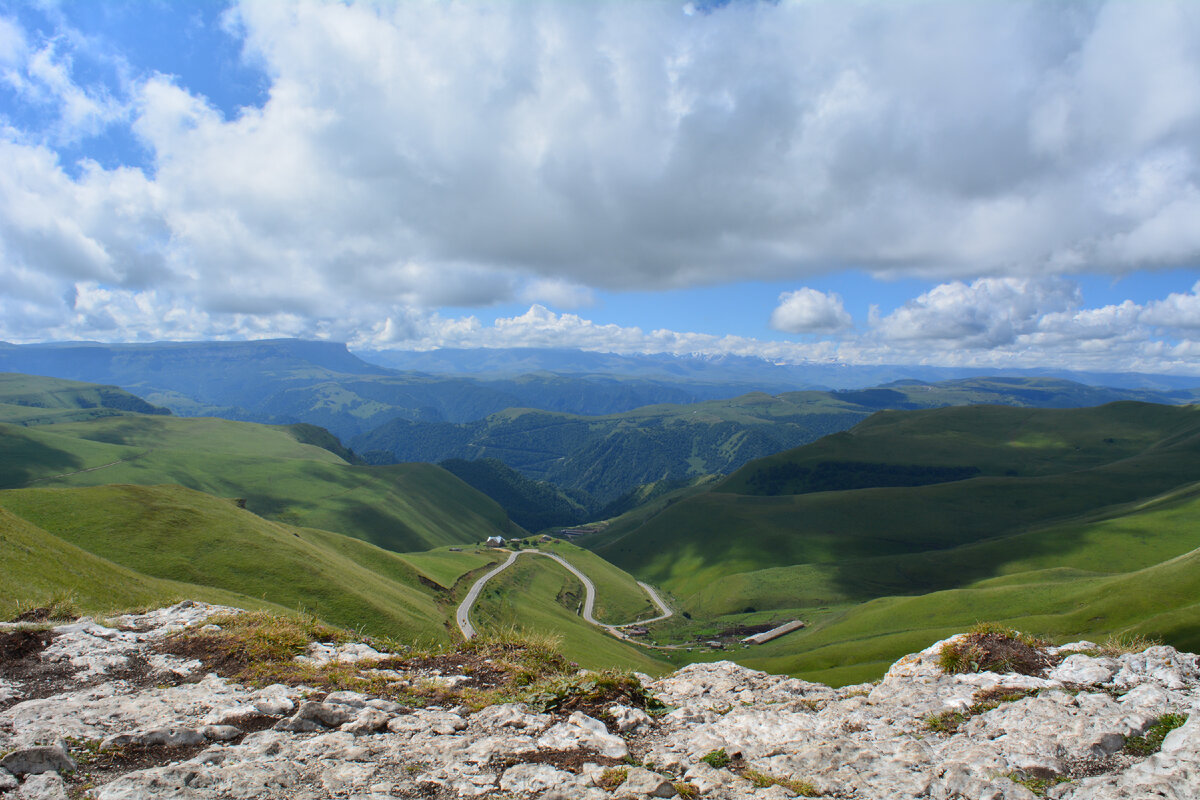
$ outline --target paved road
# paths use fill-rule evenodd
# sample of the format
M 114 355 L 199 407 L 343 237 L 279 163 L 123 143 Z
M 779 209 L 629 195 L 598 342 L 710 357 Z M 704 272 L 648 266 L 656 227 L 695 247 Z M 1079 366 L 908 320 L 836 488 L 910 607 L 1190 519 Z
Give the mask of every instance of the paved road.
M 518 556 L 524 554 L 542 555 L 558 562 L 581 581 L 585 589 L 585 597 L 582 613 L 584 620 L 605 630 L 616 637 L 633 641 L 619 629 L 631 625 L 656 621 L 670 617 L 673 613 L 649 585 L 638 582 L 663 613 L 655 617 L 618 626 L 609 625 L 597 621 L 594 617 L 594 611 L 596 592 L 593 582 L 583 573 L 559 555 L 535 550 L 514 551 L 504 563 L 493 569 L 476 581 L 456 611 L 456 621 L 466 640 L 473 638 L 476 632 L 469 619 L 469 612 L 487 582 L 492 578 L 513 564 Z

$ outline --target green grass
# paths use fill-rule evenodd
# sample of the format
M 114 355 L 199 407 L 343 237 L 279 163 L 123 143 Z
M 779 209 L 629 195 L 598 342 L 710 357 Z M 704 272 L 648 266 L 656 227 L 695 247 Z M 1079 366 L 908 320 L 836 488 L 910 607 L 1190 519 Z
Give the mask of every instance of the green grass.
M 0 507 L 0 561 L 4 566 L 0 573 L 0 619 L 7 620 L 24 610 L 67 602 L 83 613 L 102 615 L 132 608 L 162 607 L 188 598 L 252 608 L 278 607 L 255 598 L 206 586 L 155 578 L 91 553 Z
M 269 521 L 236 507 L 234 503 L 177 486 L 150 487 L 119 485 L 87 488 L 15 490 L 0 492 L 0 507 L 68 543 L 131 574 L 213 589 L 315 614 L 331 623 L 400 638 L 448 638 L 448 603 L 420 584 L 419 572 L 398 555 L 357 540 L 320 530 L 303 529 Z M 114 580 L 116 586 L 138 587 L 146 579 Z M 17 597 L 29 591 L 5 590 L 4 597 Z M 149 586 L 158 591 L 164 584 L 151 580 Z M 91 587 L 101 576 L 79 583 Z
M 479 541 L 511 527 L 501 508 L 448 473 L 429 464 L 405 464 L 382 467 L 353 466 L 323 447 L 305 443 L 306 433 L 288 426 L 269 426 L 204 418 L 181 419 L 138 415 L 36 428 L 0 426 L 0 488 L 67 486 L 95 486 L 118 483 L 149 485 L 172 483 L 222 497 L 245 499 L 247 509 L 280 522 L 344 533 L 396 551 L 422 550 L 434 546 Z
M 575 577 L 550 559 L 528 556 L 519 559 L 508 569 L 489 581 L 472 612 L 472 620 L 480 631 L 513 628 L 540 633 L 553 633 L 563 636 L 562 650 L 583 667 L 592 669 L 613 668 L 633 669 L 659 675 L 668 669 L 664 662 L 603 632 L 582 620 L 577 611 L 583 600 L 583 587 Z
M 499 563 L 505 556 L 492 548 L 476 547 L 464 547 L 453 550 L 448 547 L 442 547 L 423 552 L 404 553 L 404 560 L 428 579 L 447 589 L 454 589 L 464 577 Z
M 741 472 L 712 491 L 681 500 L 638 527 L 614 529 L 586 542 L 588 546 L 614 563 L 665 587 L 689 604 L 692 597 L 732 575 L 789 565 L 834 565 L 817 570 L 828 583 L 817 588 L 831 600 L 885 595 L 898 590 L 894 579 L 872 587 L 875 573 L 848 562 L 871 558 L 889 558 L 940 551 L 1095 515 L 1098 509 L 1140 503 L 1200 479 L 1200 416 L 1194 408 L 1121 403 L 1100 408 L 1065 411 L 982 407 L 919 412 L 879 414 L 850 433 L 834 435 L 788 455 L 794 461 L 833 458 L 850 461 L 865 458 L 861 448 L 878 445 L 874 461 L 903 457 L 911 463 L 953 466 L 974 463 L 984 471 L 983 477 L 919 487 L 860 489 L 767 497 L 730 493 Z M 1072 447 L 1058 461 L 1011 468 L 1008 443 L 1035 430 L 1057 427 Z M 903 580 L 915 591 L 965 582 L 945 572 L 927 577 L 926 585 Z M 966 582 L 983 577 L 977 563 Z M 998 471 L 1022 473 L 1015 476 L 990 474 Z M 758 461 L 743 470 L 757 470 Z

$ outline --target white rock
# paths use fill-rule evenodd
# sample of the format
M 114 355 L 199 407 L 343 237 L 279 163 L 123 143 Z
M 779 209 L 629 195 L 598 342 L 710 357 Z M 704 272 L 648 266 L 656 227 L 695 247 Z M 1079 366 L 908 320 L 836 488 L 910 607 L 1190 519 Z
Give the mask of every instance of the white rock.
M 68 800 L 68 793 L 63 779 L 57 773 L 46 773 L 28 777 L 16 793 L 17 800 Z

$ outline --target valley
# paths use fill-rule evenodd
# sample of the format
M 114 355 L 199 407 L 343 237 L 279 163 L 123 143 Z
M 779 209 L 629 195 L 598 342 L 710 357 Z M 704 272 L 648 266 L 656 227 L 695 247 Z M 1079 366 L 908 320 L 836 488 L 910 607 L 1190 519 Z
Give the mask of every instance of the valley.
M 760 393 L 597 415 L 515 408 L 467 423 L 391 421 L 396 443 L 429 460 L 375 465 L 309 420 L 278 424 L 175 415 L 117 387 L 9 373 L 0 377 L 0 553 L 9 567 L 0 579 L 0 618 L 58 598 L 97 613 L 191 599 L 315 617 L 393 641 L 449 642 L 462 637 L 460 608 L 480 578 L 511 561 L 480 587 L 468 613 L 475 629 L 550 631 L 581 666 L 621 666 L 657 675 L 682 664 L 731 658 L 747 666 L 839 685 L 873 679 L 898 657 L 981 620 L 995 620 L 1057 640 L 1136 633 L 1193 651 L 1200 646 L 1200 575 L 1194 562 L 1200 549 L 1200 418 L 1187 390 L 1112 390 L 1041 378 L 967 378 L 934 385 L 909 380 L 869 390 Z M 763 645 L 742 645 L 746 633 L 796 619 L 806 627 Z M 570 542 L 542 534 L 585 523 L 589 532 Z M 514 555 L 535 550 L 563 558 L 596 588 L 551 559 Z M 616 637 L 605 628 L 640 622 L 638 635 Z M 672 615 L 664 617 L 641 583 L 659 591 Z M 591 593 L 596 625 L 582 612 Z M 490 536 L 506 540 L 502 548 L 482 546 Z M 1140 392 L 1177 404 L 1143 402 Z

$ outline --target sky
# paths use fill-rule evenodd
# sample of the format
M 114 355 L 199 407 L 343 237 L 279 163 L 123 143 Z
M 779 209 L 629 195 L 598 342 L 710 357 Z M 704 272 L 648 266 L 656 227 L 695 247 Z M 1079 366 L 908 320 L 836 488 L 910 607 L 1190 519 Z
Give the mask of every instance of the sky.
M 1200 374 L 1200 2 L 729 1 L 220 2 L 153 0 L 0 0 L 0 339 L 9 342 L 313 338 L 348 342 L 352 349 L 554 346 L 613 352 L 760 356 L 774 361 L 1055 368 Z

